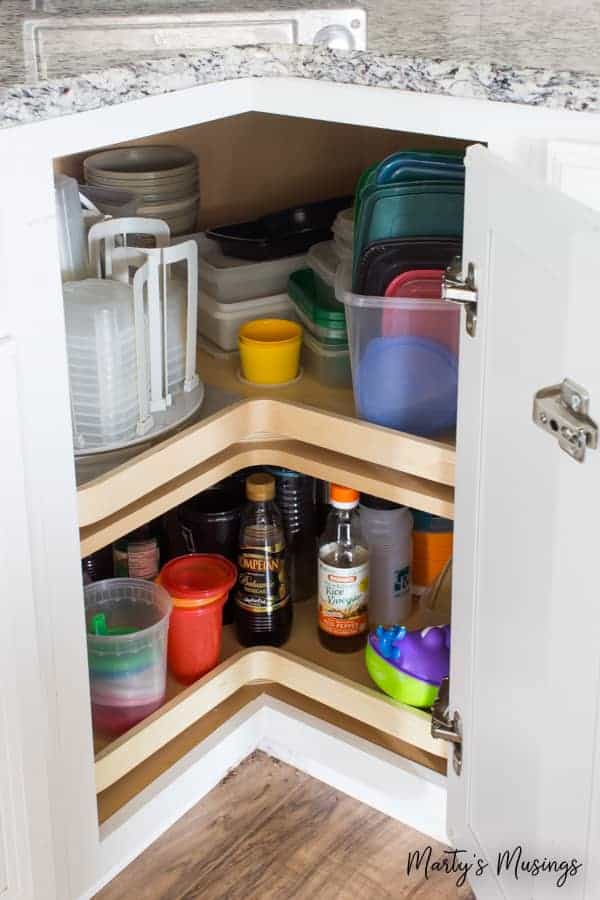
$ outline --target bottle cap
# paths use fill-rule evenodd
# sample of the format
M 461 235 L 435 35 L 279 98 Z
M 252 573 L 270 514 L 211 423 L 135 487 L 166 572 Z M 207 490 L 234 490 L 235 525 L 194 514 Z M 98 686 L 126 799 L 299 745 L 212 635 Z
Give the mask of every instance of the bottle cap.
M 359 493 L 354 489 L 335 484 L 330 484 L 330 499 L 332 503 L 338 503 L 356 505 L 359 499 Z
M 263 473 L 257 473 L 248 477 L 246 481 L 246 495 L 249 500 L 254 501 L 267 501 L 273 499 L 275 495 L 275 479 L 271 475 Z

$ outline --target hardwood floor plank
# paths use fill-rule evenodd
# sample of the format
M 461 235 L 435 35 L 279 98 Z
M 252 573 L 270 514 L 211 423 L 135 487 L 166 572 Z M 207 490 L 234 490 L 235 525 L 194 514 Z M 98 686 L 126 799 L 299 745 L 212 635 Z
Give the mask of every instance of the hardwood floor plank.
M 257 752 L 243 763 L 96 896 L 96 900 L 292 900 L 454 900 L 473 900 L 469 887 L 456 888 L 455 877 L 434 872 L 426 881 L 423 872 L 406 875 L 407 852 L 432 845 L 434 859 L 440 856 L 444 848 L 419 833 L 283 763 Z

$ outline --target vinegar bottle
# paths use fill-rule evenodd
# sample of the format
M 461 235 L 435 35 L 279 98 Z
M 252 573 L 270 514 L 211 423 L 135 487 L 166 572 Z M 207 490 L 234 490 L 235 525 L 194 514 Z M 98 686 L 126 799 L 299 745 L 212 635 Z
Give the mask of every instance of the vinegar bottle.
M 238 562 L 238 578 L 235 596 L 236 610 L 236 629 L 239 642 L 245 646 L 264 645 L 280 646 L 287 641 L 291 630 L 292 613 L 287 576 L 285 539 L 281 516 L 274 502 L 275 490 L 275 479 L 269 474 L 253 474 L 246 480 L 246 494 L 249 502 L 242 513 Z
M 366 544 L 361 533 L 358 507 L 359 493 L 351 489 L 337 485 L 331 485 L 330 492 L 331 511 L 328 516 L 325 531 L 320 542 L 318 569 L 318 633 L 321 644 L 327 648 L 339 652 L 351 652 L 359 649 L 366 644 L 369 574 L 369 555 Z

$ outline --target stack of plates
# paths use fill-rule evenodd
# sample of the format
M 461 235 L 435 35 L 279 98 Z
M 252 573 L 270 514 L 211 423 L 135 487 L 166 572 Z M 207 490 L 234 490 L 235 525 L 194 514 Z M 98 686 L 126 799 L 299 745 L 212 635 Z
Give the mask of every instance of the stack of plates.
M 187 150 L 166 146 L 138 146 L 118 148 L 94 154 L 84 161 L 84 170 L 87 183 L 93 187 L 126 190 L 138 198 L 137 216 L 158 218 L 167 222 L 174 236 L 195 229 L 197 213 L 198 191 L 198 168 L 196 155 Z

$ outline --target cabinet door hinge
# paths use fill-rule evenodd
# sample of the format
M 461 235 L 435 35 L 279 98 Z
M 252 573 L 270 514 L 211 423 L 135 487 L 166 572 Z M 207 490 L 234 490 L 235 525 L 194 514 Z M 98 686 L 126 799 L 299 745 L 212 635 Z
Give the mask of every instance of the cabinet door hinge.
M 462 725 L 459 713 L 456 710 L 451 718 L 449 710 L 449 678 L 444 678 L 441 683 L 438 696 L 432 708 L 431 733 L 432 737 L 450 742 L 453 746 L 453 767 L 456 774 L 460 776 L 462 768 Z
M 587 390 L 569 379 L 564 379 L 563 383 L 539 389 L 534 396 L 533 411 L 533 422 L 556 438 L 560 448 L 578 462 L 584 462 L 587 449 L 596 449 L 598 445 L 598 425 L 589 415 L 590 396 Z
M 466 331 L 470 337 L 474 337 L 476 333 L 477 317 L 477 306 L 478 296 L 475 281 L 475 269 L 473 263 L 469 262 L 467 268 L 467 275 L 463 279 L 462 272 L 462 261 L 458 256 L 447 269 L 442 282 L 442 300 L 464 306 L 466 313 Z

